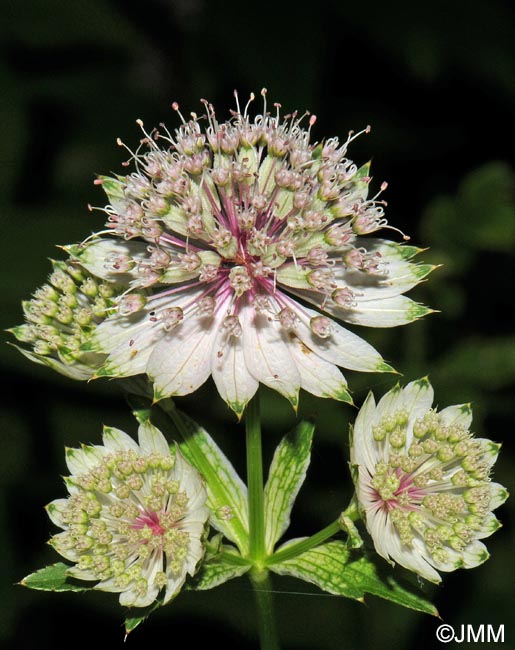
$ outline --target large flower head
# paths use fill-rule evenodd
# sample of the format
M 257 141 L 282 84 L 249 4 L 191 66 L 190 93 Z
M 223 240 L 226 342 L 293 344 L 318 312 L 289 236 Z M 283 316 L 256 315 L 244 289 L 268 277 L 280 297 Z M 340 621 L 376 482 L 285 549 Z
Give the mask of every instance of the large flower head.
M 76 564 L 67 571 L 70 575 L 81 580 L 96 581 L 95 589 L 120 593 L 120 604 L 127 606 L 143 607 L 152 604 L 163 589 L 165 604 L 178 593 L 188 574 L 193 575 L 204 553 L 203 536 L 209 512 L 206 506 L 206 491 L 200 474 L 188 463 L 177 449 L 171 451 L 162 433 L 148 422 L 139 427 L 139 445 L 123 431 L 105 427 L 102 446 L 85 446 L 81 449 L 67 449 L 66 457 L 71 476 L 66 479 L 70 495 L 67 499 L 57 499 L 46 507 L 51 520 L 65 530 L 51 538 L 51 544 L 61 555 Z
M 171 134 L 163 127 L 148 134 L 139 120 L 144 136 L 138 149 L 130 154 L 136 170 L 127 175 L 97 179 L 109 198 L 107 229 L 83 245 L 66 249 L 91 272 L 104 280 L 126 282 L 131 288 L 118 302 L 118 306 L 95 333 L 89 349 L 109 355 L 98 375 L 116 377 L 147 373 L 154 382 L 156 399 L 194 392 L 211 374 L 221 395 L 238 415 L 262 382 L 281 393 L 296 406 L 300 387 L 314 394 L 349 401 L 345 380 L 337 366 L 360 371 L 386 371 L 391 369 L 372 346 L 334 321 L 328 314 L 353 324 L 386 327 L 407 323 L 430 311 L 402 295 L 430 272 L 433 267 L 409 262 L 419 249 L 368 236 L 387 226 L 382 199 L 368 197 L 369 164 L 359 168 L 346 156 L 349 143 L 357 136 L 350 134 L 344 143 L 333 137 L 318 144 L 310 142 L 315 116 L 280 115 L 279 104 L 270 115 L 265 102 L 264 111 L 253 119 L 238 104 L 230 120 L 219 124 L 213 107 L 205 101 L 205 116 L 185 119 L 177 108 L 183 124 Z
M 426 378 L 409 384 L 403 390 L 398 386 L 387 393 L 376 405 L 373 395 L 369 394 L 357 417 L 351 437 L 351 465 L 358 503 L 377 552 L 386 560 L 396 562 L 433 582 L 440 582 L 439 571 L 451 571 L 461 567 L 472 568 L 488 559 L 487 547 L 479 540 L 492 534 L 500 525 L 492 511 L 504 502 L 508 495 L 504 487 L 490 480 L 490 470 L 497 457 L 500 446 L 490 440 L 474 438 L 469 429 L 472 419 L 469 405 L 450 406 L 438 412 L 432 408 L 433 390 Z

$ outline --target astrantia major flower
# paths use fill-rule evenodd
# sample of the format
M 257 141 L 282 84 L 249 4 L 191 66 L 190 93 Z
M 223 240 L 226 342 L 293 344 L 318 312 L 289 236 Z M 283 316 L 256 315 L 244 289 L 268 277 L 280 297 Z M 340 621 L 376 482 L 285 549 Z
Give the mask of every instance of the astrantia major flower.
M 472 419 L 469 405 L 450 406 L 438 412 L 432 408 L 433 390 L 426 378 L 409 384 L 403 390 L 398 386 L 391 390 L 376 404 L 371 392 L 358 414 L 351 437 L 351 465 L 358 503 L 377 552 L 386 560 L 396 562 L 433 582 L 440 582 L 439 571 L 451 571 L 461 567 L 472 568 L 488 559 L 488 551 L 480 540 L 492 534 L 501 525 L 491 512 L 504 502 L 508 495 L 504 487 L 490 480 L 490 470 L 497 457 L 500 446 L 490 440 L 474 438 L 469 430 Z
M 162 433 L 148 422 L 139 427 L 139 445 L 123 431 L 105 427 L 102 446 L 85 446 L 81 449 L 68 449 L 66 455 L 70 476 L 66 480 L 70 495 L 67 499 L 57 499 L 46 507 L 52 521 L 65 530 L 51 538 L 51 545 L 65 558 L 76 564 L 67 571 L 70 575 L 81 580 L 96 581 L 95 589 L 120 593 L 120 604 L 127 606 L 145 607 L 155 601 L 162 590 L 164 604 L 175 596 L 184 584 L 187 574 L 193 575 L 204 553 L 203 536 L 209 512 L 206 506 L 206 491 L 200 474 L 188 463 L 177 449 L 171 451 Z
M 345 380 L 337 366 L 360 371 L 391 371 L 373 347 L 337 323 L 331 316 L 354 324 L 385 328 L 410 322 L 430 311 L 402 296 L 433 269 L 409 261 L 420 249 L 366 236 L 387 226 L 382 200 L 368 198 L 369 164 L 359 168 L 346 156 L 353 134 L 342 144 L 335 138 L 311 144 L 312 115 L 280 117 L 279 104 L 272 115 L 266 111 L 266 91 L 264 111 L 253 119 L 237 105 L 230 120 L 219 124 L 212 106 L 205 101 L 205 117 L 182 118 L 182 125 L 172 134 L 163 127 L 148 134 L 139 120 L 144 136 L 138 149 L 131 156 L 137 170 L 127 175 L 97 179 L 109 198 L 107 228 L 87 243 L 67 249 L 86 269 L 103 280 L 127 282 L 130 287 L 110 316 L 97 328 L 88 349 L 109 355 L 98 375 L 116 377 L 147 373 L 154 382 L 156 399 L 194 392 L 211 374 L 220 394 L 239 415 L 261 382 L 281 393 L 296 406 L 300 387 L 316 395 L 350 401 Z
M 106 359 L 106 354 L 83 350 L 96 327 L 101 323 L 116 304 L 115 299 L 127 288 L 117 283 L 105 282 L 94 276 L 72 259 L 66 261 L 52 261 L 53 271 L 48 279 L 48 283 L 37 289 L 31 299 L 23 302 L 25 323 L 10 330 L 20 342 L 30 345 L 31 349 L 18 348 L 30 360 L 46 365 L 60 373 L 75 379 L 89 379 Z

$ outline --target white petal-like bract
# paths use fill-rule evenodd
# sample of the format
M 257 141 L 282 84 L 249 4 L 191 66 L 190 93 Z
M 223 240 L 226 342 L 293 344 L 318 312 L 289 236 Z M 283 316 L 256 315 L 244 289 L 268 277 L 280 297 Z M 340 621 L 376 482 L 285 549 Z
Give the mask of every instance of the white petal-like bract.
M 71 495 L 66 499 L 57 499 L 47 506 L 49 518 L 64 531 L 53 536 L 50 543 L 65 558 L 76 564 L 67 571 L 76 579 L 96 581 L 95 589 L 120 593 L 119 601 L 124 606 L 144 607 L 153 603 L 163 590 L 165 603 L 176 595 L 189 575 L 193 575 L 204 553 L 203 535 L 209 513 L 206 503 L 207 495 L 202 477 L 183 457 L 177 448 L 170 449 L 162 433 L 147 421 L 139 427 L 139 444 L 121 430 L 105 427 L 103 437 L 104 446 L 67 449 L 66 458 L 71 475 L 67 480 Z
M 433 409 L 433 390 L 427 378 L 409 383 L 404 389 L 396 386 L 376 404 L 371 392 L 360 410 L 351 434 L 351 466 L 359 507 L 378 554 L 390 562 L 399 564 L 433 582 L 440 582 L 439 571 L 451 571 L 460 567 L 471 568 L 488 559 L 486 547 L 479 541 L 493 533 L 500 525 L 492 511 L 504 502 L 508 495 L 504 487 L 490 481 L 490 471 L 499 451 L 499 445 L 488 440 L 475 438 L 470 432 L 471 414 L 469 405 L 450 406 L 439 412 Z

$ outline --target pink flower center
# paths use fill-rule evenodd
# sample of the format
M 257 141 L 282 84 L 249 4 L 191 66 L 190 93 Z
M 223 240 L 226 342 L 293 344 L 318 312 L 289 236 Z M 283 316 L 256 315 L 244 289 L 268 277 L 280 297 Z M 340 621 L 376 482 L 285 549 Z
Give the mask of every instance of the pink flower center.
M 398 467 L 395 471 L 391 471 L 384 473 L 378 473 L 370 482 L 373 500 L 377 509 L 382 509 L 388 512 L 399 507 L 409 511 L 418 510 L 427 491 L 415 485 L 413 475 L 405 473 Z
M 152 511 L 146 511 L 138 516 L 131 525 L 131 529 L 140 530 L 147 526 L 151 531 L 153 536 L 164 535 L 165 529 L 160 523 L 159 517 L 157 513 Z

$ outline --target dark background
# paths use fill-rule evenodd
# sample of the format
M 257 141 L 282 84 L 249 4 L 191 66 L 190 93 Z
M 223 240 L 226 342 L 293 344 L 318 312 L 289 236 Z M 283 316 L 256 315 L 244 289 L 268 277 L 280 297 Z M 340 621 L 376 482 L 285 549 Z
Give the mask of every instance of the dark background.
M 101 215 L 87 213 L 87 203 L 104 205 L 102 193 L 92 185 L 94 174 L 122 170 L 123 152 L 114 144 L 118 135 L 129 144 L 139 141 L 136 117 L 150 126 L 165 120 L 171 129 L 178 124 L 170 103 L 176 99 L 185 111 L 201 111 L 200 97 L 209 98 L 224 117 L 233 104 L 232 89 L 237 88 L 242 99 L 266 85 L 270 101 L 279 101 L 287 111 L 308 109 L 318 116 L 313 135 L 317 140 L 372 125 L 372 133 L 353 143 L 349 155 L 359 164 L 373 157 L 374 188 L 387 179 L 388 221 L 409 233 L 414 244 L 429 248 L 422 259 L 444 265 L 409 295 L 441 311 L 410 327 L 363 333 L 404 376 L 404 382 L 429 373 L 440 406 L 473 401 L 475 432 L 505 444 L 494 473 L 497 480 L 510 488 L 514 476 L 515 336 L 509 313 L 513 306 L 515 232 L 514 177 L 508 161 L 513 148 L 514 85 L 514 4 L 502 0 L 416 3 L 411 0 L 359 3 L 333 0 L 307 4 L 205 0 L 150 0 L 138 3 L 115 0 L 1 0 L 0 7 L 0 197 L 2 284 L 1 328 L 22 322 L 20 302 L 45 280 L 50 268 L 47 258 L 61 256 L 55 245 L 79 241 L 102 226 Z M 0 639 L 6 648 L 70 648 L 79 638 L 91 648 L 99 642 L 122 648 L 122 614 L 113 594 L 53 594 L 32 592 L 14 584 L 26 574 L 59 558 L 44 542 L 54 530 L 41 506 L 66 493 L 59 475 L 65 473 L 63 446 L 99 440 L 102 422 L 136 431 L 122 397 L 110 382 L 76 383 L 31 364 L 5 343 L 0 346 L 1 379 L 0 530 Z M 304 583 L 277 578 L 273 582 L 284 650 L 432 649 L 442 647 L 435 639 L 437 620 L 370 597 L 365 605 L 326 595 Z M 202 594 L 185 593 L 131 635 L 125 647 L 175 646 L 180 631 L 195 646 L 215 641 L 227 648 L 257 648 L 252 594 L 246 578 Z M 505 648 L 515 648 L 513 613 L 514 504 L 512 500 L 498 512 L 505 526 L 487 542 L 492 558 L 477 570 L 450 573 L 439 588 L 427 588 L 447 624 L 505 624 Z M 351 497 L 346 434 L 355 409 L 302 395 L 301 411 L 319 416 L 312 466 L 294 513 L 291 535 L 311 534 L 333 519 Z M 194 396 L 179 400 L 181 407 L 208 425 L 238 468 L 243 470 L 244 440 L 240 429 L 209 383 Z M 283 398 L 266 393 L 266 457 L 295 418 Z M 365 375 L 349 372 L 347 376 L 358 406 L 371 386 L 380 395 L 397 381 L 392 375 Z

